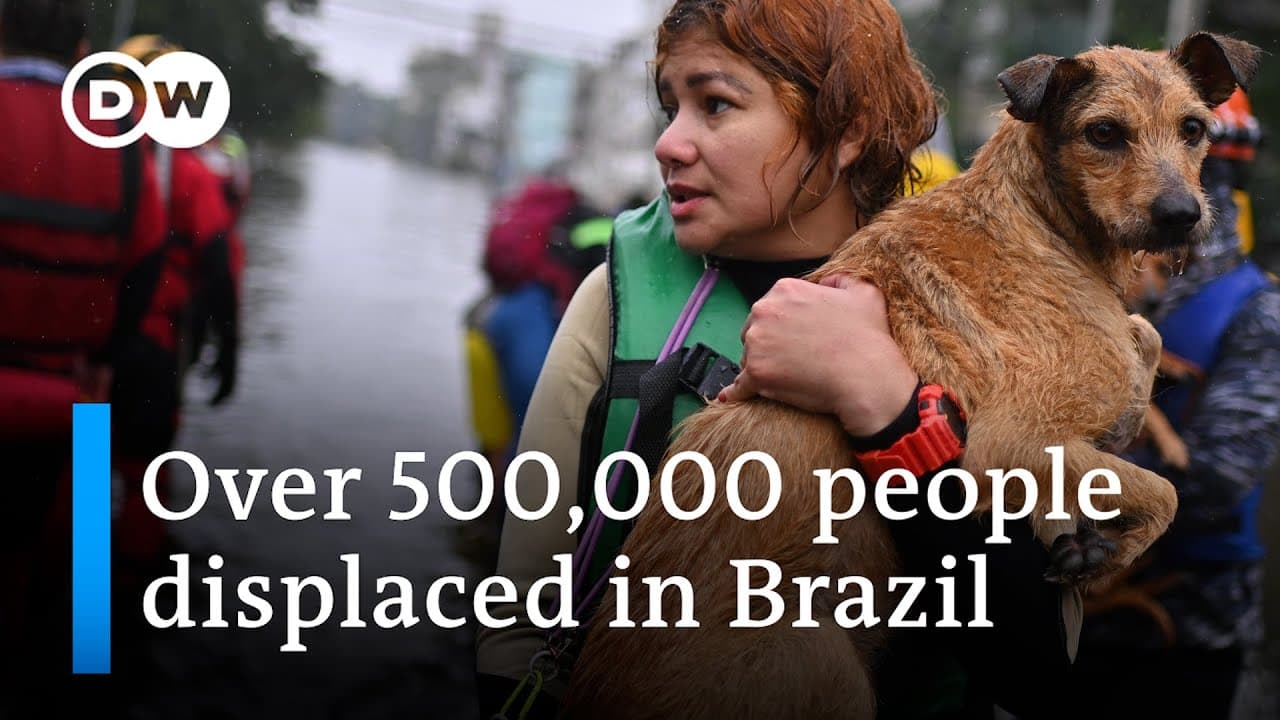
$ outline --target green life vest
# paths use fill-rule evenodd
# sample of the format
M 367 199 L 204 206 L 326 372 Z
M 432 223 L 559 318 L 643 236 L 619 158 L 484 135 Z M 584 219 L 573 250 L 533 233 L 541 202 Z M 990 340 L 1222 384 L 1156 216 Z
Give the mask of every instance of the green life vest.
M 686 254 L 676 246 L 668 202 L 664 194 L 645 207 L 621 213 L 615 221 L 607 258 L 611 320 L 611 353 L 605 383 L 594 398 L 584 427 L 579 474 L 579 503 L 591 516 L 595 509 L 593 486 L 597 469 L 605 457 L 624 448 L 638 408 L 642 377 L 651 369 L 675 323 L 705 269 L 704 259 Z M 683 346 L 691 349 L 700 344 L 736 364 L 742 357 L 741 331 L 750 307 L 731 280 L 720 278 L 696 318 Z M 607 520 L 593 554 L 584 591 L 589 590 L 613 562 L 629 529 L 628 523 Z M 680 388 L 667 418 L 652 418 L 667 430 L 705 404 L 703 400 L 689 388 Z M 636 497 L 635 475 L 624 463 L 624 473 L 612 503 L 615 508 L 629 508 Z M 659 469 L 651 466 L 650 475 L 656 477 Z

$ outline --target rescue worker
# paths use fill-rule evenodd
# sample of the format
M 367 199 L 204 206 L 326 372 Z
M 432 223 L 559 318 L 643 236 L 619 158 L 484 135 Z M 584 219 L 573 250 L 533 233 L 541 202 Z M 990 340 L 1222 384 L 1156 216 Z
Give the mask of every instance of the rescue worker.
M 1260 649 L 1262 641 L 1262 545 L 1258 513 L 1264 478 L 1280 454 L 1280 287 L 1243 252 L 1234 198 L 1260 134 L 1235 132 L 1238 128 L 1257 127 L 1239 90 L 1236 97 L 1214 111 L 1219 126 L 1212 132 L 1213 143 L 1202 167 L 1202 183 L 1218 215 L 1209 242 L 1197 249 L 1183 275 L 1170 277 L 1149 315 L 1164 340 L 1165 364 L 1178 370 L 1158 379 L 1153 402 L 1186 448 L 1184 453 L 1159 452 L 1144 445 L 1132 450 L 1133 459 L 1170 479 L 1179 491 L 1179 511 L 1170 529 L 1124 580 L 1091 596 L 1076 673 L 1084 708 L 1062 703 L 1063 717 L 1120 718 L 1143 717 L 1193 717 L 1205 720 L 1229 720 L 1246 658 Z
M 121 557 L 137 564 L 139 577 L 149 577 L 148 563 L 163 557 L 165 525 L 145 507 L 140 486 L 146 466 L 157 456 L 171 449 L 179 428 L 184 372 L 200 351 L 190 341 L 192 304 L 207 309 L 218 343 L 212 370 L 218 385 L 208 402 L 214 406 L 226 400 L 234 390 L 238 366 L 240 253 L 234 233 L 233 218 L 218 177 L 207 168 L 194 150 L 170 148 L 153 143 L 167 235 L 165 240 L 169 259 L 144 315 L 139 333 L 125 346 L 112 387 L 113 420 L 113 460 L 125 486 L 118 526 Z M 139 35 L 128 39 L 117 49 L 146 65 L 159 56 L 182 49 L 157 35 Z M 145 93 L 131 73 L 121 78 L 135 91 L 135 107 L 144 107 Z M 162 494 L 168 490 L 164 469 L 158 484 Z
M 252 170 L 248 146 L 243 137 L 232 128 L 224 128 L 214 138 L 197 149 L 196 154 L 207 169 L 216 176 L 221 185 L 228 210 L 231 214 L 231 224 L 227 234 L 228 256 L 236 299 L 242 297 L 239 279 L 243 276 L 245 250 L 239 227 L 240 220 L 249 201 L 252 187 Z M 193 296 L 189 315 L 189 363 L 196 363 L 207 341 L 209 324 L 213 319 L 208 306 L 209 293 L 197 293 Z
M 200 147 L 197 152 L 206 167 L 221 180 L 228 206 L 232 213 L 234 221 L 238 222 L 248 202 L 252 186 L 252 169 L 247 142 L 238 132 L 230 128 L 224 128 L 218 135 Z
M 71 403 L 105 401 L 120 352 L 137 331 L 162 268 L 164 227 L 153 164 L 145 147 L 137 143 L 118 149 L 100 149 L 76 137 L 61 114 L 61 88 L 70 67 L 86 54 L 86 0 L 6 0 L 0 6 L 0 455 L 4 463 L 5 522 L 0 525 L 0 553 L 4 590 L 0 595 L 0 633 L 7 657 L 21 660 L 7 664 L 19 698 L 30 676 L 48 680 L 69 674 L 70 509 Z M 119 123 L 89 119 L 87 86 L 73 95 L 78 118 L 92 131 L 105 137 L 123 134 Z M 0 692 L 0 716 L 6 706 L 16 695 Z
M 1233 199 L 1237 210 L 1236 230 L 1240 238 L 1240 249 L 1246 254 L 1251 252 L 1255 243 L 1250 199 L 1246 190 L 1261 137 L 1261 129 L 1247 96 L 1243 91 L 1237 90 L 1227 101 L 1215 109 L 1215 122 L 1210 131 L 1211 140 L 1210 157 L 1219 158 L 1214 163 L 1224 163 L 1228 166 Z

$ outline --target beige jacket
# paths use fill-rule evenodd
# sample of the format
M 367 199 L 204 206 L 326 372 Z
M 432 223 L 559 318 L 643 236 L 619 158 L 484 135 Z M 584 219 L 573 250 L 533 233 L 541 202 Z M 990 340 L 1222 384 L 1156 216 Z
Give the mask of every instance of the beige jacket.
M 554 554 L 575 552 L 577 538 L 569 533 L 569 508 L 577 502 L 580 439 L 591 400 L 604 381 L 609 359 L 609 311 L 606 267 L 602 265 L 589 274 L 573 297 L 560 324 L 533 393 L 519 441 L 518 451 L 539 450 L 551 456 L 558 470 L 560 491 L 556 508 L 544 520 L 533 522 L 519 520 L 508 513 L 504 522 L 496 574 L 512 579 L 518 591 L 518 602 L 490 607 L 494 618 L 516 617 L 517 623 L 505 629 L 479 628 L 477 643 L 477 671 L 519 680 L 527 673 L 532 656 L 540 650 L 546 633 L 529 622 L 523 601 L 535 580 L 556 574 L 558 567 L 552 560 Z M 545 500 L 546 487 L 535 472 L 525 472 L 516 491 L 524 507 L 539 507 Z M 561 678 L 545 689 L 555 696 L 564 692 Z

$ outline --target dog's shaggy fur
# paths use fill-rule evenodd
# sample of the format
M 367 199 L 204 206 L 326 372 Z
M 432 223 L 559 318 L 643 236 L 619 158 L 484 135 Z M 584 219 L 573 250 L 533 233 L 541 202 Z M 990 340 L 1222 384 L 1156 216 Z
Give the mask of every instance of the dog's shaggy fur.
M 962 465 L 983 483 L 988 468 L 1028 468 L 1041 484 L 1031 527 L 1046 545 L 1080 530 L 1076 520 L 1049 522 L 1050 445 L 1065 447 L 1067 510 L 1078 519 L 1076 483 L 1090 470 L 1106 467 L 1121 478 L 1122 494 L 1094 497 L 1099 511 L 1120 510 L 1119 517 L 1100 528 L 1118 545 L 1115 554 L 1072 578 L 1083 583 L 1126 567 L 1164 532 L 1176 513 L 1176 494 L 1168 481 L 1105 452 L 1130 440 L 1141 426 L 1159 354 L 1160 339 L 1148 322 L 1127 315 L 1120 297 L 1134 270 L 1134 251 L 1172 251 L 1207 235 L 1208 207 L 1198 179 L 1213 107 L 1250 79 L 1259 51 L 1246 43 L 1203 33 L 1191 36 L 1169 55 L 1116 47 L 1095 48 L 1072 58 L 1037 56 L 1007 69 L 998 79 L 1010 100 L 1007 117 L 964 174 L 935 189 L 892 206 L 850 239 L 810 280 L 840 272 L 867 279 L 884 291 L 894 336 L 918 375 L 951 390 L 968 413 L 968 441 Z M 819 629 L 794 629 L 798 591 L 791 577 L 861 575 L 882 587 L 898 563 L 885 522 L 869 507 L 834 529 L 839 545 L 814 545 L 819 486 L 811 472 L 816 468 L 857 467 L 838 421 L 763 399 L 712 405 L 686 420 L 669 452 L 700 451 L 721 471 L 746 450 L 764 450 L 778 460 L 784 484 L 782 501 L 767 519 L 748 523 L 731 514 L 722 496 L 699 522 L 676 521 L 651 502 L 622 549 L 631 559 L 628 577 L 687 576 L 695 589 L 698 629 L 621 629 L 607 627 L 616 601 L 610 587 L 574 672 L 565 713 L 574 718 L 872 718 L 876 714 L 870 654 L 884 642 L 883 628 L 842 630 L 831 619 L 835 599 L 830 591 L 815 602 Z M 764 557 L 781 565 L 787 613 L 768 629 L 734 629 L 736 571 L 727 560 Z M 674 478 L 676 502 L 685 508 L 697 507 L 703 485 L 687 462 Z M 744 507 L 764 507 L 768 483 L 748 470 L 740 481 Z M 633 580 L 628 600 L 632 617 L 648 617 L 648 587 Z M 849 507 L 852 490 L 838 482 L 834 508 Z M 677 617 L 673 591 L 664 598 L 663 617 Z M 987 484 L 978 511 L 992 506 Z

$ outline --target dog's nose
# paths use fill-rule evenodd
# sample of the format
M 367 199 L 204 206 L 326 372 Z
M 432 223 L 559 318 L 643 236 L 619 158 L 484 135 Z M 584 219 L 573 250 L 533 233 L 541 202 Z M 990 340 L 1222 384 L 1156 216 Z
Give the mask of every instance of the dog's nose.
M 1164 192 L 1156 198 L 1150 209 L 1153 225 L 1169 228 L 1189 228 L 1199 222 L 1201 215 L 1201 208 L 1199 202 L 1189 193 L 1185 191 Z

